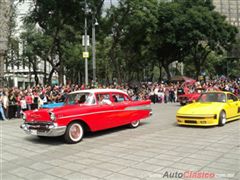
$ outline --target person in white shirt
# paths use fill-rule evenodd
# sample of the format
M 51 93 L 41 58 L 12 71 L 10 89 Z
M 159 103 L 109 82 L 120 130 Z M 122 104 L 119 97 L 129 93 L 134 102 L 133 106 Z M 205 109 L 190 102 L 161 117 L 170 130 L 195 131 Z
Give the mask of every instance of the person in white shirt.
M 1 91 L 0 94 L 0 113 L 3 120 L 7 120 L 7 117 L 6 119 L 5 115 L 3 107 L 3 104 L 2 106 L 3 102 L 3 95 Z
M 6 89 L 3 93 L 3 97 L 2 101 L 4 113 L 5 113 L 5 116 L 8 120 L 8 113 L 9 105 L 8 92 Z
M 100 105 L 106 104 L 110 105 L 113 103 L 108 99 L 104 98 L 104 95 L 100 95 L 99 100 L 99 104 L 102 104 Z

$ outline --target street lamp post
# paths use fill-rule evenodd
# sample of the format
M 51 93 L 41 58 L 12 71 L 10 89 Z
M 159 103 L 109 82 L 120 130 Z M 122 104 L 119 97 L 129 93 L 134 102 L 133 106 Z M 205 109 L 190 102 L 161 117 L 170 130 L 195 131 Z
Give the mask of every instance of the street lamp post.
M 95 12 L 93 12 L 92 17 L 92 58 L 93 74 L 93 81 L 95 84 L 96 80 L 96 46 L 95 31 L 95 27 L 96 25 L 97 27 L 98 23 L 95 17 Z
M 87 45 L 87 4 L 86 0 L 85 1 L 85 29 L 84 27 L 85 31 L 84 38 L 85 52 L 89 51 L 88 50 Z M 85 85 L 88 85 L 88 59 L 89 58 L 85 57 Z

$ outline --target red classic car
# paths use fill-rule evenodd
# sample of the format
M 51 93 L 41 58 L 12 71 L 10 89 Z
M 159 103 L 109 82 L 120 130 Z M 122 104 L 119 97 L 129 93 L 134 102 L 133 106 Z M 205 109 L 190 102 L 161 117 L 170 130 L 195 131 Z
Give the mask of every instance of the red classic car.
M 189 103 L 192 103 L 193 101 L 197 101 L 201 94 L 201 93 L 205 92 L 214 91 L 219 91 L 219 89 L 215 87 L 210 87 L 206 88 L 199 88 L 195 89 L 195 92 L 191 93 L 189 93 L 178 95 L 177 100 L 180 104 L 181 105 L 185 105 Z
M 185 105 L 194 101 L 195 101 L 200 97 L 201 93 L 196 92 L 194 93 L 180 95 L 178 96 L 178 100 L 177 100 L 180 104 L 181 105 Z
M 115 127 L 129 124 L 131 127 L 136 128 L 139 124 L 141 119 L 144 119 L 150 116 L 152 112 L 150 105 L 150 101 L 132 101 L 128 95 L 124 91 L 112 89 L 92 89 L 90 90 L 83 90 L 70 93 L 65 102 L 64 106 L 51 109 L 42 109 L 30 111 L 26 111 L 23 115 L 24 123 L 20 126 L 26 133 L 39 136 L 39 137 L 46 136 L 64 136 L 65 141 L 68 143 L 76 143 L 82 140 L 85 131 L 97 131 Z

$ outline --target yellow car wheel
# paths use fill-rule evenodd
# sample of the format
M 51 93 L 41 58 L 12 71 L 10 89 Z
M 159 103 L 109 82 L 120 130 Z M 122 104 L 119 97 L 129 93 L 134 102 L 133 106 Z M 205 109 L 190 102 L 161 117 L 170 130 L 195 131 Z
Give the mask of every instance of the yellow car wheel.
M 226 114 L 224 110 L 223 109 L 220 113 L 219 118 L 219 126 L 224 126 L 226 123 Z

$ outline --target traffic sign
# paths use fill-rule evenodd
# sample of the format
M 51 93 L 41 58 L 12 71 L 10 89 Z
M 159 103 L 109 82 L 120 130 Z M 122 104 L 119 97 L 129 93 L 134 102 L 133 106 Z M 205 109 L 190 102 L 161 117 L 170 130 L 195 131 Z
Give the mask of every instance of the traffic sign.
M 82 46 L 85 46 L 85 35 L 83 35 L 82 38 Z M 88 34 L 86 40 L 87 38 L 86 42 L 87 40 L 87 46 L 90 46 L 90 41 L 89 36 Z
M 83 52 L 83 58 L 89 58 L 89 52 Z

